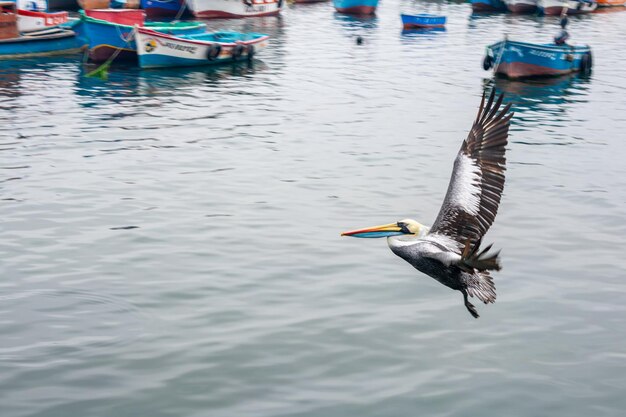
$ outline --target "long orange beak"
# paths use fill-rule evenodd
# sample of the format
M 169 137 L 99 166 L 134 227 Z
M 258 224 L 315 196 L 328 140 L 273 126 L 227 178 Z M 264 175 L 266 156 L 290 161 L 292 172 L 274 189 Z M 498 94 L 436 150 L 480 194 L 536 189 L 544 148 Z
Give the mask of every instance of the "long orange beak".
M 404 234 L 401 228 L 395 222 L 390 224 L 382 225 L 361 229 L 345 232 L 341 233 L 341 236 L 348 236 L 360 238 L 378 238 L 391 236 L 400 235 Z

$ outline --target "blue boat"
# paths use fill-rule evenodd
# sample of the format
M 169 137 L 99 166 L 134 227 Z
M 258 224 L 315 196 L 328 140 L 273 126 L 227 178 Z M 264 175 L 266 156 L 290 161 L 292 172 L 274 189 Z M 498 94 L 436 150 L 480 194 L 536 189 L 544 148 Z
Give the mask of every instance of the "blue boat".
M 360 15 L 370 15 L 375 13 L 376 8 L 378 4 L 378 0 L 334 0 L 334 6 L 337 11 L 341 13 Z
M 187 12 L 184 0 L 141 0 L 141 8 L 145 11 L 148 18 L 173 17 L 176 17 L 179 13 L 182 14 Z
M 76 35 L 73 31 L 60 28 L 55 28 L 38 32 L 34 32 L 14 38 L 0 40 L 0 59 L 11 59 L 33 57 L 47 56 L 81 52 L 82 46 L 77 43 Z
M 487 53 L 483 62 L 483 68 L 487 70 L 495 67 L 495 73 L 514 79 L 536 77 L 557 76 L 579 71 L 586 75 L 591 71 L 592 63 L 591 50 L 589 46 L 580 46 L 548 44 L 543 45 L 506 40 L 487 46 Z
M 497 12 L 506 11 L 507 9 L 506 5 L 503 1 L 499 0 L 470 0 L 473 12 Z
M 446 23 L 446 16 L 441 16 L 429 14 L 419 14 L 415 15 L 401 14 L 402 23 L 405 30 L 427 28 L 443 28 Z
M 170 34 L 187 34 L 202 33 L 206 31 L 206 24 L 199 22 L 145 22 L 143 10 L 130 10 L 104 9 L 96 10 L 80 11 L 84 34 L 88 41 L 89 57 L 93 62 L 103 62 L 115 55 L 115 60 L 137 60 L 137 53 L 134 35 L 134 26 L 144 27 Z

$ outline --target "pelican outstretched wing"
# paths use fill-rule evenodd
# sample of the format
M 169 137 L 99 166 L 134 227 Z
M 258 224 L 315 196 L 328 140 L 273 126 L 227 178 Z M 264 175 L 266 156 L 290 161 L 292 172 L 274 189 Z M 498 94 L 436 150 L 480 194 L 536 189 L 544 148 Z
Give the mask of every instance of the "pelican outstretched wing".
M 499 111 L 502 104 L 503 94 L 494 103 L 495 95 L 494 89 L 486 103 L 483 95 L 477 117 L 468 136 L 464 141 L 454 163 L 454 167 L 446 196 L 437 218 L 430 231 L 431 234 L 441 234 L 453 239 L 463 248 L 468 242 L 472 247 L 479 241 L 491 226 L 496 216 L 505 182 L 505 147 L 507 143 L 510 120 L 514 113 L 509 113 L 510 104 Z

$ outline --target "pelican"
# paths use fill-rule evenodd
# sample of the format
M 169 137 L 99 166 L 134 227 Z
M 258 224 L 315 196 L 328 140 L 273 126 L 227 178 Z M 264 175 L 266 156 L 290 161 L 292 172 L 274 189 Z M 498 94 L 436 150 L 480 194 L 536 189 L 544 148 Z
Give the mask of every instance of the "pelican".
M 496 302 L 496 291 L 490 271 L 500 271 L 499 251 L 490 255 L 491 244 L 481 250 L 481 240 L 495 220 L 505 182 L 505 154 L 511 117 L 510 104 L 501 109 L 503 94 L 494 102 L 496 91 L 492 92 L 486 103 L 483 95 L 477 116 L 467 137 L 463 142 L 455 160 L 450 182 L 443 204 L 433 225 L 429 228 L 412 219 L 405 219 L 393 223 L 346 232 L 340 235 L 364 238 L 376 238 L 385 237 L 392 252 L 406 261 L 419 271 L 435 279 L 445 286 L 462 293 L 465 307 L 474 318 L 480 317 L 475 306 L 469 302 L 468 297 L 475 297 L 486 304 Z

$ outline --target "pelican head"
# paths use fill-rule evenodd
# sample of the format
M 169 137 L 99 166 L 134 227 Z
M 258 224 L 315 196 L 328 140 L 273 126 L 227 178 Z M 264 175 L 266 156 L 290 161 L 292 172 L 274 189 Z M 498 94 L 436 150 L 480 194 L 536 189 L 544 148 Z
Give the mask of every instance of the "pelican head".
M 429 228 L 412 219 L 405 219 L 394 223 L 393 223 L 366 228 L 341 233 L 341 236 L 348 236 L 362 238 L 377 238 L 404 235 L 412 235 L 418 237 L 422 236 L 428 233 Z

